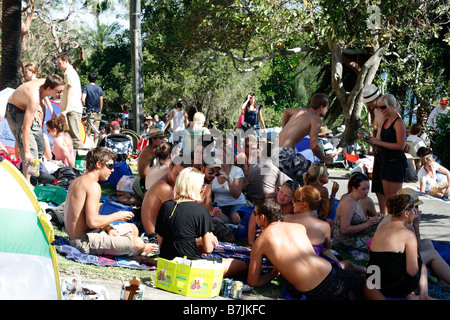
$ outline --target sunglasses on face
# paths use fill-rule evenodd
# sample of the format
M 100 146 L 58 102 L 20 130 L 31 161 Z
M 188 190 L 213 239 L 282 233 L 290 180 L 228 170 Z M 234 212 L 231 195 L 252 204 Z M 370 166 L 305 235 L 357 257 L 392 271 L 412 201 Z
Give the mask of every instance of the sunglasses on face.
M 109 169 L 111 170 L 114 169 L 114 163 L 105 163 L 105 166 Z
M 387 106 L 385 105 L 380 105 L 376 107 L 379 108 L 377 109 L 383 110 L 387 108 Z
M 219 175 L 220 177 L 220 171 L 211 170 L 207 173 L 211 175 L 213 174 L 218 177 Z

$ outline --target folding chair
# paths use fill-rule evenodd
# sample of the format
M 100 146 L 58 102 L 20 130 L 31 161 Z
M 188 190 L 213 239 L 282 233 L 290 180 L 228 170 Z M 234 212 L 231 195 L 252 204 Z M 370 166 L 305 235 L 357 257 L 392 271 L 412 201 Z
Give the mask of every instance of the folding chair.
M 359 159 L 359 155 L 355 155 L 349 154 L 344 152 L 344 156 L 346 167 L 350 166 L 353 167 L 353 166 Z

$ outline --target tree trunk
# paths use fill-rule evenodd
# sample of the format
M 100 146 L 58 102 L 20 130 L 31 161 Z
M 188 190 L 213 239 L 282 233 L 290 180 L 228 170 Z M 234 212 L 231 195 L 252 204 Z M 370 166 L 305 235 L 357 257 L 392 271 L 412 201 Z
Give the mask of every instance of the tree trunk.
M 133 128 L 139 135 L 143 131 L 144 119 L 144 101 L 143 78 L 143 61 L 142 50 L 141 27 L 141 0 L 130 0 L 130 29 L 131 51 L 133 82 Z
M 0 90 L 2 90 L 9 87 L 15 89 L 21 84 L 20 64 L 21 58 L 21 0 L 2 0 L 2 52 L 0 76 Z
M 343 147 L 354 143 L 359 130 L 363 128 L 370 133 L 371 123 L 362 123 L 361 118 L 361 112 L 363 107 L 361 90 L 367 85 L 371 84 L 377 72 L 383 55 L 387 49 L 387 45 L 378 48 L 374 53 L 361 67 L 357 74 L 357 78 L 354 86 L 351 91 L 347 91 L 344 87 L 343 78 L 343 59 L 342 50 L 338 43 L 328 42 L 331 53 L 332 63 L 332 72 L 331 81 L 333 90 L 342 106 L 344 114 L 345 124 L 345 131 L 342 137 L 339 145 Z M 373 115 L 371 111 L 372 119 Z

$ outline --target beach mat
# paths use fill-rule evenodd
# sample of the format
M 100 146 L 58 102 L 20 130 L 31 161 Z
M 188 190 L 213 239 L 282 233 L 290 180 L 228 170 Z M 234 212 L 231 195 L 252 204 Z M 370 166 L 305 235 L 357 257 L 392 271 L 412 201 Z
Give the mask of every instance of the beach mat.
M 60 236 L 55 236 L 55 240 L 54 242 L 57 252 L 65 256 L 67 259 L 76 261 L 77 262 L 85 264 L 91 264 L 99 266 L 119 267 L 135 269 L 146 270 L 156 270 L 156 266 L 150 263 L 148 264 L 140 263 L 134 260 L 127 257 L 99 256 L 82 253 L 77 249 L 71 246 L 68 239 Z

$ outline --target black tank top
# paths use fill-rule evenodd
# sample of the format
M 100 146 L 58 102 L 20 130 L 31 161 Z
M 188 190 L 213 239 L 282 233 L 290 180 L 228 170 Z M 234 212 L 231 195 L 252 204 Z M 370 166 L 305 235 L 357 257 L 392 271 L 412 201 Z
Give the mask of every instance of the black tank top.
M 382 141 L 390 143 L 397 143 L 396 130 L 395 132 L 394 126 L 395 122 L 401 117 L 397 117 L 387 129 L 385 129 L 385 125 L 388 120 L 388 119 L 385 120 L 382 127 L 380 136 Z M 406 157 L 403 150 L 393 150 L 386 148 L 382 147 L 382 159 L 385 161 L 393 161 L 401 159 L 406 159 Z

